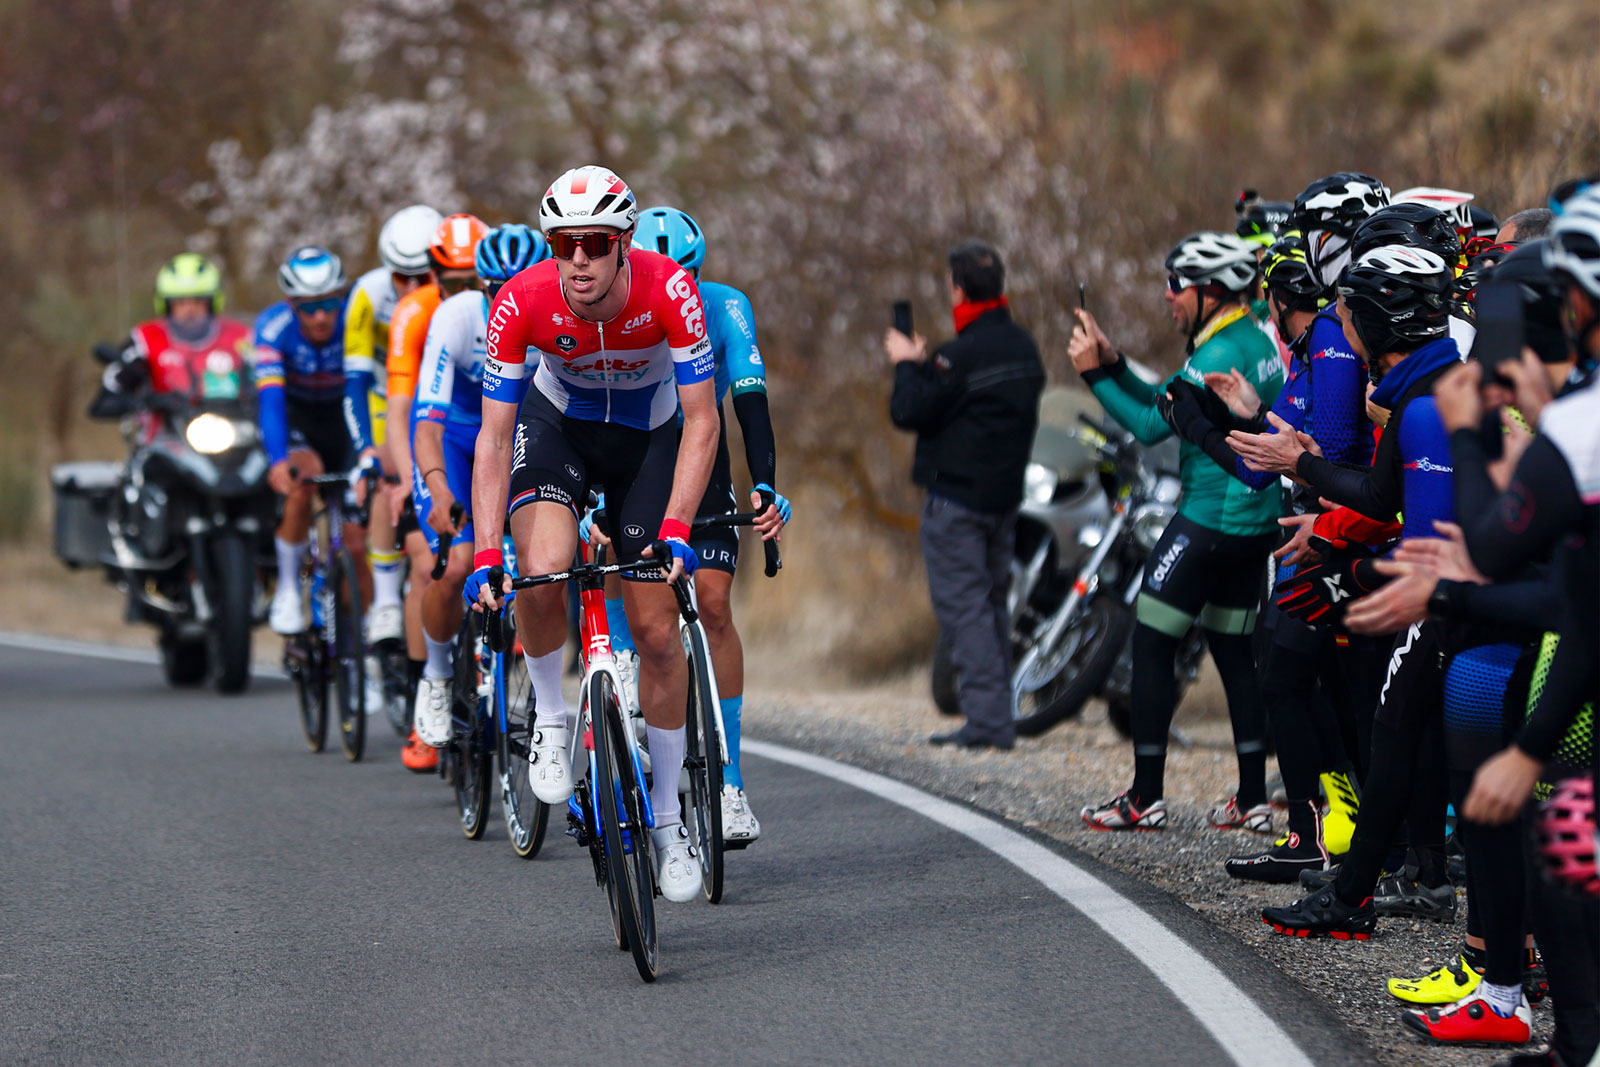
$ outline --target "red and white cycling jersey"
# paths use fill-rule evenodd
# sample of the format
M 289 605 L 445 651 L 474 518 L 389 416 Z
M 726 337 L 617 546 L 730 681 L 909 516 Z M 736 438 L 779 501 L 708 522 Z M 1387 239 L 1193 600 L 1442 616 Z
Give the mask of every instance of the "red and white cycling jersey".
M 606 323 L 594 323 L 573 313 L 562 292 L 556 260 L 545 260 L 517 274 L 499 290 L 489 315 L 483 382 L 485 398 L 519 404 L 525 392 L 527 363 L 536 358 L 532 384 L 563 414 L 581 420 L 612 422 L 639 429 L 654 429 L 675 416 L 678 406 L 676 387 L 712 379 L 716 363 L 705 327 L 703 306 L 692 273 L 667 256 L 635 248 L 628 253 L 629 299 L 621 312 Z

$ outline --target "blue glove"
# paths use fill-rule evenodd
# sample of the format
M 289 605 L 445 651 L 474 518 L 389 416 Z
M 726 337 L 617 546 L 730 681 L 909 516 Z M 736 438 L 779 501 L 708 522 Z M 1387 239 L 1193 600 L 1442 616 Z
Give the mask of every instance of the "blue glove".
M 684 576 L 692 575 L 696 571 L 699 562 L 697 554 L 687 542 L 679 538 L 672 537 L 663 539 L 670 553 L 670 559 L 661 561 L 664 569 L 669 569 L 673 560 L 682 561 Z
M 478 604 L 482 588 L 489 583 L 490 571 L 494 568 L 489 565 L 477 567 L 464 582 L 462 595 L 465 603 L 469 609 Z M 500 598 L 503 604 L 508 603 L 514 598 L 515 593 L 507 594 L 501 594 Z
M 579 522 L 578 530 L 583 544 L 593 544 L 591 535 L 595 513 L 605 507 L 605 498 L 603 493 L 597 495 L 597 502 L 595 507 L 588 510 Z
M 754 487 L 757 492 L 771 493 L 775 499 L 774 503 L 782 520 L 786 525 L 791 521 L 792 507 L 788 499 L 775 491 L 769 484 L 761 483 Z

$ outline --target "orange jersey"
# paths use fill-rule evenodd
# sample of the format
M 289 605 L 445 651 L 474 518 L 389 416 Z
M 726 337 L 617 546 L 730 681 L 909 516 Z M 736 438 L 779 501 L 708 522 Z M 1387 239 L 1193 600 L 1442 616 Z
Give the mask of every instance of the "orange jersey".
M 431 318 L 441 302 L 441 293 L 436 283 L 420 287 L 400 300 L 396 306 L 391 319 L 386 361 L 389 397 L 414 397 L 417 379 Z

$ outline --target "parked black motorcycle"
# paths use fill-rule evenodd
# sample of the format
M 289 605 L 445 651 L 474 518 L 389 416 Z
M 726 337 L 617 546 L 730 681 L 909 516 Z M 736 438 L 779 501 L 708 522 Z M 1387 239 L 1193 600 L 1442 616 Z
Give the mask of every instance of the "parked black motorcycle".
M 230 387 L 210 376 L 204 395 L 155 394 L 136 397 L 121 421 L 129 452 L 126 463 L 68 463 L 52 469 L 55 504 L 55 553 L 70 566 L 99 566 L 128 599 L 127 620 L 156 625 L 165 677 L 174 686 L 198 686 L 211 674 L 221 693 L 241 692 L 249 682 L 253 626 L 266 618 L 262 563 L 269 556 L 276 501 L 266 483 L 268 464 L 252 409 L 253 394 L 240 372 Z M 114 346 L 98 345 L 94 354 L 105 364 L 120 358 Z

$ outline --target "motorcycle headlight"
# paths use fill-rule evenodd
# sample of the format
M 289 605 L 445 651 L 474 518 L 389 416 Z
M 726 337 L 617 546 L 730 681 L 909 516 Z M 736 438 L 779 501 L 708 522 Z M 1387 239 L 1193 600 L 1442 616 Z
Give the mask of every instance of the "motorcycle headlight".
M 1166 527 L 1175 513 L 1175 509 L 1170 505 L 1159 502 L 1148 502 L 1135 509 L 1129 519 L 1129 523 L 1134 539 L 1146 552 L 1153 551 Z
M 233 420 L 208 412 L 199 415 L 189 422 L 185 431 L 185 437 L 190 446 L 200 453 L 212 456 L 232 448 L 240 439 L 241 433 Z
M 1026 502 L 1039 506 L 1049 504 L 1053 498 L 1059 479 L 1057 474 L 1051 467 L 1031 461 L 1025 469 L 1024 494 Z

